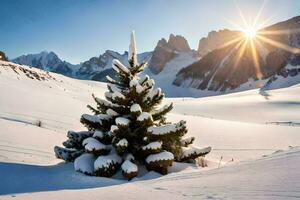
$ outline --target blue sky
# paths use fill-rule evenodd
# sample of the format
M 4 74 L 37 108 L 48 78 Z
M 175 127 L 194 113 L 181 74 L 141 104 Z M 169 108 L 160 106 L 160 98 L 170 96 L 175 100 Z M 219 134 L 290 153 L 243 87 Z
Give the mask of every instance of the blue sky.
M 44 50 L 56 52 L 61 58 L 73 63 L 78 63 L 86 60 L 93 56 L 97 56 L 108 49 L 115 50 L 121 52 L 127 50 L 131 30 L 136 30 L 137 43 L 139 52 L 152 51 L 158 40 L 163 37 L 167 38 L 170 33 L 179 34 L 186 37 L 191 47 L 196 48 L 201 37 L 206 36 L 209 31 L 227 28 L 234 28 L 227 20 L 242 24 L 241 19 L 238 13 L 237 5 L 248 19 L 253 18 L 263 4 L 263 0 L 149 0 L 70 0 L 0 0 L 0 48 L 11 58 L 24 54 L 37 53 Z M 300 14 L 300 0 L 269 0 L 265 4 L 261 19 L 271 18 L 268 24 L 284 20 Z

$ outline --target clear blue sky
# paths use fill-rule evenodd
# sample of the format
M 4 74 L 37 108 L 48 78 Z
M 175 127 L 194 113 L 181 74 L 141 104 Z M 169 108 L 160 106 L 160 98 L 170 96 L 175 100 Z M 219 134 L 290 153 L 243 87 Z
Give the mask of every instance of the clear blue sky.
M 201 37 L 206 36 L 209 31 L 233 27 L 226 19 L 241 23 L 237 8 L 237 5 L 248 18 L 254 17 L 263 3 L 263 0 L 149 0 L 59 0 L 0 0 L 0 49 L 6 52 L 9 57 L 13 58 L 22 54 L 37 53 L 44 50 L 56 52 L 62 58 L 73 63 L 77 63 L 99 55 L 108 49 L 115 50 L 121 52 L 127 50 L 131 30 L 136 30 L 138 50 L 140 52 L 153 50 L 158 40 L 163 37 L 168 37 L 170 33 L 179 34 L 187 38 L 191 47 L 196 48 Z M 300 0 L 268 0 L 262 14 L 262 19 L 272 17 L 269 24 L 287 19 L 300 14 Z

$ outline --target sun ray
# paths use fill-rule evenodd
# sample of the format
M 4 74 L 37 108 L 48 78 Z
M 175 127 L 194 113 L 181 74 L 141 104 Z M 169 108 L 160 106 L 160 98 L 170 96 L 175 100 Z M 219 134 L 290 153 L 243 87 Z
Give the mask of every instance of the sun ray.
M 240 36 L 227 42 L 218 47 L 218 50 L 220 48 L 224 48 L 238 42 L 242 40 L 243 38 L 244 37 Z
M 259 10 L 252 24 L 253 27 L 257 27 L 258 20 L 260 19 L 262 12 L 263 11 L 267 1 L 265 0 Z
M 284 29 L 282 30 L 263 30 L 259 31 L 259 34 L 262 35 L 287 35 L 296 33 L 300 33 L 300 29 Z
M 255 45 L 254 42 L 255 42 L 254 40 L 250 40 L 250 48 L 251 50 L 254 63 L 254 65 L 256 73 L 256 78 L 260 79 L 262 78 L 262 74 L 259 61 L 258 58 L 257 50 Z
M 244 15 L 238 5 L 236 3 L 236 7 L 241 18 L 244 25 L 244 27 L 249 27 L 249 25 L 245 17 L 244 16 Z
M 283 43 L 276 41 L 260 35 L 257 35 L 257 38 L 271 45 L 285 50 L 294 54 L 300 53 L 300 49 L 295 47 L 292 47 Z
M 237 57 L 234 65 L 234 69 L 236 68 L 239 63 L 240 60 L 244 54 L 245 51 L 248 44 L 248 40 L 244 40 L 240 42 L 243 43 L 241 47 L 242 48 L 239 48 Z

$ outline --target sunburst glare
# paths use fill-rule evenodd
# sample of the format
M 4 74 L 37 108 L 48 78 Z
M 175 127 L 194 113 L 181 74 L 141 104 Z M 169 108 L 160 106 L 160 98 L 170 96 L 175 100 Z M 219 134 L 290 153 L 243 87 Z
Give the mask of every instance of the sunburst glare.
M 294 32 L 299 32 L 300 30 L 270 30 L 264 28 L 271 18 L 265 20 L 261 19 L 261 17 L 265 3 L 264 3 L 259 10 L 255 17 L 247 21 L 247 19 L 239 7 L 237 5 L 237 9 L 241 19 L 242 23 L 240 24 L 227 20 L 230 24 L 234 26 L 237 30 L 241 32 L 242 34 L 220 46 L 219 48 L 223 48 L 230 45 L 238 44 L 234 47 L 238 49 L 236 58 L 235 67 L 237 67 L 241 59 L 245 53 L 248 48 L 252 55 L 251 55 L 253 62 L 253 66 L 256 72 L 256 77 L 259 79 L 263 78 L 263 76 L 259 60 L 260 55 L 259 51 L 267 45 L 269 45 L 275 48 L 281 49 L 294 54 L 300 53 L 300 49 L 295 47 L 290 46 L 274 39 L 271 35 L 286 35 L 290 34 Z

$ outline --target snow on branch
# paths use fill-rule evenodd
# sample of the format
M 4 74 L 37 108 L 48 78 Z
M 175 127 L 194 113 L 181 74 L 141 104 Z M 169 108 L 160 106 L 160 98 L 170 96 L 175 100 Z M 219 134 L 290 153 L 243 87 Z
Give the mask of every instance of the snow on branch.
M 142 110 L 139 104 L 134 104 L 130 107 L 130 111 L 132 112 L 136 112 L 134 113 L 138 112 L 142 112 Z
M 137 121 L 143 122 L 141 121 L 149 120 L 153 121 L 151 114 L 150 114 L 147 112 L 143 112 L 137 117 Z
M 124 138 L 120 140 L 116 145 L 116 146 L 123 147 L 127 147 L 129 143 L 128 143 L 127 139 Z
M 75 159 L 74 163 L 74 167 L 76 171 L 89 175 L 92 175 L 94 172 L 94 164 L 95 158 L 93 154 L 85 153 Z
M 182 153 L 181 160 L 186 161 L 184 160 L 194 159 L 198 157 L 203 156 L 207 154 L 211 151 L 211 147 L 201 148 L 199 148 L 191 145 L 188 147 L 182 147 Z
M 130 120 L 126 118 L 122 117 L 117 117 L 115 120 L 116 124 L 122 126 L 128 126 L 130 122 Z
M 146 162 L 149 163 L 158 161 L 167 160 L 172 160 L 174 159 L 174 155 L 171 152 L 165 151 L 155 154 L 153 154 L 149 155 L 146 159 Z
M 112 64 L 113 69 L 117 72 L 120 72 L 120 70 L 125 73 L 128 74 L 130 73 L 129 69 L 120 62 L 119 60 L 115 59 L 112 61 L 113 66 Z
M 157 142 L 152 142 L 147 145 L 142 147 L 142 150 L 153 150 L 160 149 L 162 146 L 162 142 L 161 142 L 155 141 Z

